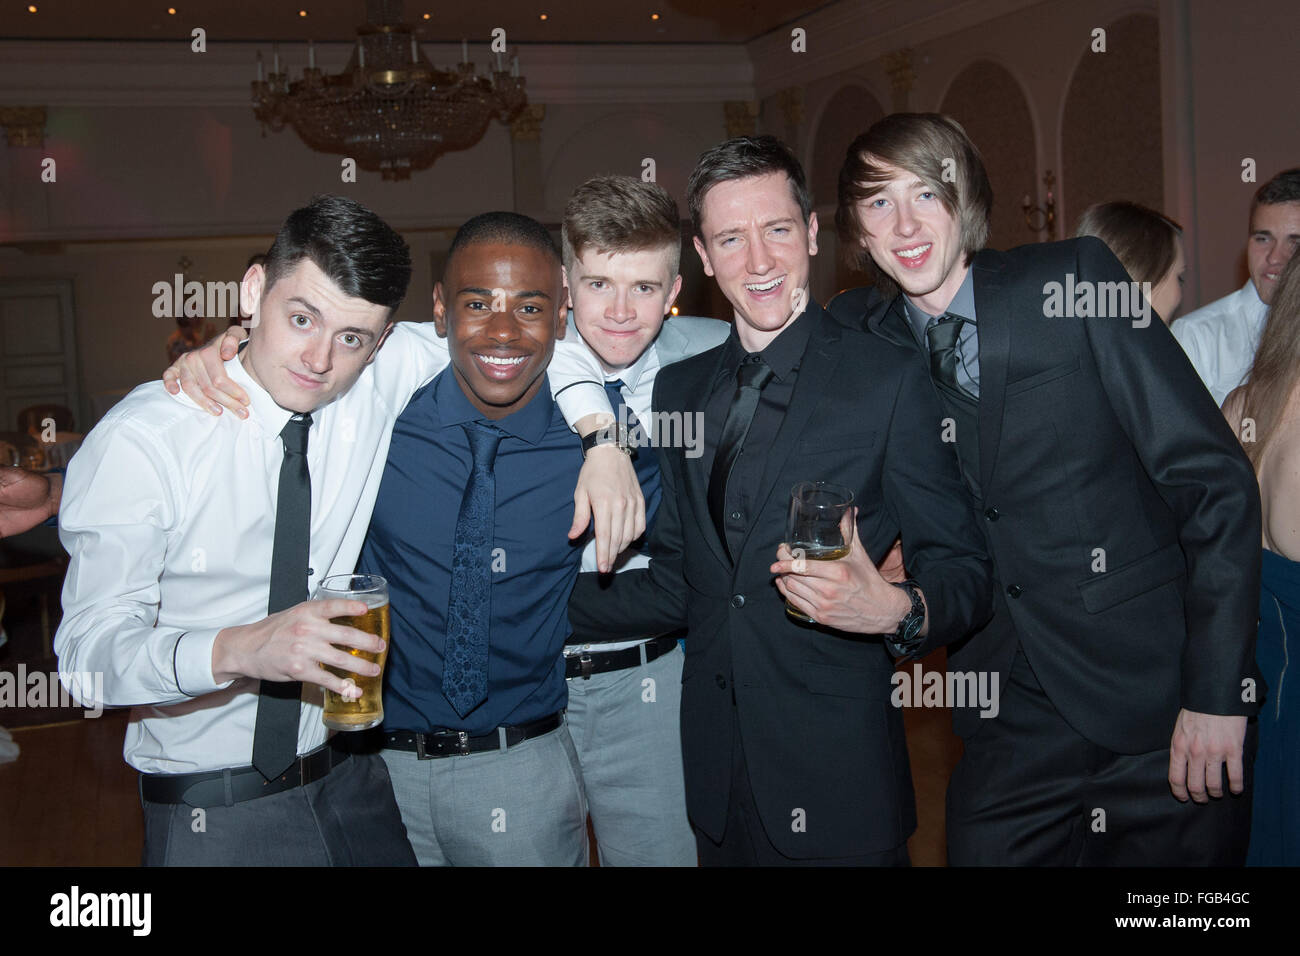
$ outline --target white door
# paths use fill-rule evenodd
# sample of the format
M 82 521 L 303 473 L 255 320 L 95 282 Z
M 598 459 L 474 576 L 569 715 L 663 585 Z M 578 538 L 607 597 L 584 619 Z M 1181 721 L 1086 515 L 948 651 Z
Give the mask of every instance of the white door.
M 31 405 L 49 402 L 63 405 L 73 411 L 77 431 L 88 431 L 89 423 L 81 406 L 76 369 L 75 330 L 71 279 L 32 279 L 0 282 L 0 430 L 16 430 L 19 410 Z

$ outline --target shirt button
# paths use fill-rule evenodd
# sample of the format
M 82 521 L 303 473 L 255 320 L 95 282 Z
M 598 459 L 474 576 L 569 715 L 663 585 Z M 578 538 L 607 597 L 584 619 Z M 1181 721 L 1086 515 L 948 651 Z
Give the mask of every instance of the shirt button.
M 727 682 L 723 675 L 717 674 L 715 677 L 715 682 L 717 686 L 721 689 L 726 689 L 727 685 Z
M 737 511 L 733 511 L 730 516 L 732 520 L 740 521 L 743 517 L 741 512 Z
M 743 594 L 735 594 L 731 599 L 730 603 L 732 607 L 738 609 L 743 607 L 745 603 L 745 598 Z
M 994 507 L 990 507 L 983 513 L 987 520 L 991 521 L 997 521 L 1000 516 L 999 510 Z
M 1022 587 L 1013 583 L 1006 588 L 1006 592 L 1011 598 L 1016 599 L 1020 597 L 1023 592 Z

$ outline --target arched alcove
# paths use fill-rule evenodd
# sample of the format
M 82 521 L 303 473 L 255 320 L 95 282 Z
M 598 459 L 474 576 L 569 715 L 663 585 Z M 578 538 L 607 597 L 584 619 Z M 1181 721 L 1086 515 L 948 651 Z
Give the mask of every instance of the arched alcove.
M 1074 72 L 1063 104 L 1061 149 L 1064 193 L 1064 234 L 1071 236 L 1080 213 L 1092 203 L 1123 199 L 1162 209 L 1164 193 L 1162 143 L 1159 27 L 1156 16 L 1134 13 L 1106 26 L 1106 52 L 1092 52 L 1090 43 L 1083 51 Z
M 960 122 L 981 152 L 993 190 L 993 207 L 988 245 L 997 248 L 1008 248 L 1042 239 L 1045 235 L 1032 232 L 1026 227 L 1021 203 L 1025 193 L 1036 194 L 1034 184 L 1037 177 L 1034 123 L 1028 102 L 1018 81 L 1005 67 L 989 60 L 977 60 L 966 67 L 953 79 L 939 109 Z

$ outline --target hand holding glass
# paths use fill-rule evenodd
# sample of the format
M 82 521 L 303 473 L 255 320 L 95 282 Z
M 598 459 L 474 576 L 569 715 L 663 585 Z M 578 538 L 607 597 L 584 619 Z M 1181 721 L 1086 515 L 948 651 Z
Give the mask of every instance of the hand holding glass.
M 797 567 L 800 560 L 834 560 L 847 556 L 852 544 L 853 527 L 850 521 L 847 539 L 842 526 L 844 515 L 853 504 L 854 496 L 851 489 L 830 483 L 805 481 L 793 486 L 786 538 L 786 542 L 792 553 Z M 787 598 L 786 611 L 790 617 L 805 623 L 815 623 L 812 618 L 794 608 Z
M 390 619 L 387 581 L 378 575 L 332 575 L 321 581 L 316 599 L 344 599 L 364 602 L 369 610 L 363 616 L 331 618 L 331 623 L 347 626 L 378 636 L 385 642 L 385 650 L 376 653 L 338 645 L 334 646 L 364 660 L 379 664 L 380 672 L 377 676 L 363 676 L 324 664 L 320 665 L 339 677 L 353 681 L 362 691 L 360 698 L 351 700 L 329 690 L 324 691 L 323 721 L 326 726 L 341 731 L 365 730 L 378 725 L 383 719 L 382 694 L 383 675 L 390 639 Z

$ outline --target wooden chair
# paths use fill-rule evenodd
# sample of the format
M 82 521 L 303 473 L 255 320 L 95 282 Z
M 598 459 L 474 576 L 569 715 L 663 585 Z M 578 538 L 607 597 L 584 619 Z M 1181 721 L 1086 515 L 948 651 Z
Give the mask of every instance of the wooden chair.
M 42 422 L 48 418 L 52 418 L 58 431 L 75 431 L 75 423 L 73 413 L 65 406 L 50 403 L 30 406 L 18 411 L 18 429 L 29 434 L 39 433 L 43 427 Z

